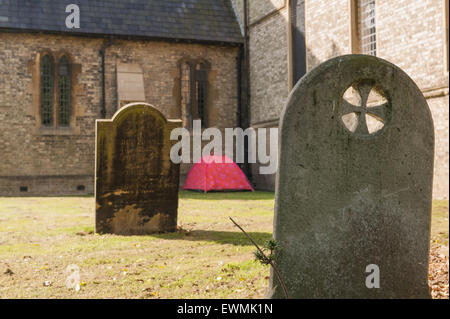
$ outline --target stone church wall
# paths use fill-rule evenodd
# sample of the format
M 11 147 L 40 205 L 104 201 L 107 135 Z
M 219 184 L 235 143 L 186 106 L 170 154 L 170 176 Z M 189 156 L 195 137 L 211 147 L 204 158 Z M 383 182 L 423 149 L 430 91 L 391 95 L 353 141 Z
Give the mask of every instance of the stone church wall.
M 89 194 L 93 193 L 94 169 L 95 120 L 101 118 L 102 80 L 100 48 L 108 41 L 98 38 L 30 33 L 3 33 L 0 39 L 0 196 L 43 196 Z M 110 118 L 118 108 L 117 93 L 117 76 L 116 69 L 118 64 L 138 64 L 143 71 L 146 102 L 154 105 L 168 118 L 179 118 L 179 70 L 177 64 L 182 58 L 202 59 L 210 63 L 208 101 L 210 101 L 209 126 L 221 128 L 236 126 L 237 93 L 237 63 L 238 47 L 213 45 L 125 40 L 115 39 L 106 50 L 105 70 L 106 94 L 106 117 Z M 55 59 L 65 53 L 70 57 L 72 69 L 72 107 L 70 128 L 47 129 L 40 126 L 40 102 L 39 65 L 40 55 L 49 51 Z
M 448 64 L 447 60 L 448 40 L 445 30 L 445 0 L 418 0 L 380 1 L 376 0 L 377 43 L 377 56 L 392 62 L 407 72 L 418 85 L 427 99 L 434 121 L 436 139 L 435 162 L 434 197 L 448 199 L 449 185 L 449 147 Z M 251 125 L 255 127 L 277 127 L 279 116 L 289 93 L 289 60 L 288 18 L 287 1 L 275 0 L 248 0 L 249 12 L 250 96 Z M 323 1 L 305 0 L 306 57 L 308 70 L 333 57 L 352 53 L 351 37 L 352 39 L 350 0 L 335 0 Z M 259 165 L 253 165 L 253 180 L 258 189 L 274 189 L 273 178 L 269 176 L 259 176 L 256 172 Z M 239 16 L 243 16 L 243 1 L 235 0 Z
M 399 0 L 397 1 L 376 1 L 377 49 L 377 56 L 393 63 L 398 66 L 410 76 L 424 93 L 433 116 L 435 131 L 435 161 L 434 198 L 439 199 L 449 199 L 449 97 L 449 78 L 447 57 L 448 43 L 445 34 L 445 0 Z M 308 51 L 308 66 L 309 70 L 320 63 L 338 55 L 351 53 L 350 39 L 349 8 L 349 0 L 312 1 L 306 0 L 306 38 Z

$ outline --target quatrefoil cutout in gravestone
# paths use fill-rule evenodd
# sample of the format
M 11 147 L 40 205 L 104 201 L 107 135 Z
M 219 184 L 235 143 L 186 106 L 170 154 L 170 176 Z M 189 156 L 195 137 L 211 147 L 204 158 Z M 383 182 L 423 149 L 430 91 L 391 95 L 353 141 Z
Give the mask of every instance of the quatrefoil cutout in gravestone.
M 372 80 L 363 80 L 354 83 L 346 90 L 342 98 L 341 118 L 344 125 L 350 132 L 362 137 L 371 136 L 384 130 L 390 121 L 391 117 L 391 104 L 382 89 Z

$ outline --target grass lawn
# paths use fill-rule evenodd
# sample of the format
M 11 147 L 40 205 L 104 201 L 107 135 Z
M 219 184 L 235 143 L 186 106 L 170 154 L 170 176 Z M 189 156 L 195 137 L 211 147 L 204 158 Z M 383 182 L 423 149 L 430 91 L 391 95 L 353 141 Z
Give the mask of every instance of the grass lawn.
M 449 240 L 449 201 L 439 200 L 435 200 L 433 203 L 432 232 L 431 237 L 433 242 L 448 246 Z
M 273 215 L 273 194 L 264 192 L 246 193 L 213 193 L 209 194 L 181 192 L 178 222 L 182 229 L 177 233 L 146 236 L 132 236 L 98 235 L 92 234 L 94 221 L 94 199 L 90 197 L 40 198 L 0 198 L 0 298 L 262 298 L 268 284 L 269 268 L 253 261 L 254 248 L 237 228 L 227 218 L 232 216 L 260 244 L 271 238 Z M 432 240 L 448 244 L 448 201 L 434 201 Z M 68 290 L 65 285 L 67 265 L 76 264 L 80 269 L 82 286 L 80 291 Z

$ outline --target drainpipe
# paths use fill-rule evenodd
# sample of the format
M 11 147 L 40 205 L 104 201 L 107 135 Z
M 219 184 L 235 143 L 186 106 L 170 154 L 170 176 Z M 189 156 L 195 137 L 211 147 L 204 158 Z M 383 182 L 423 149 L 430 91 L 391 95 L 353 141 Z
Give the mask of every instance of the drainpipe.
M 287 0 L 286 3 L 287 8 L 288 12 L 287 33 L 288 45 L 288 92 L 289 94 L 292 89 L 294 84 L 294 72 L 293 47 L 293 32 L 294 27 L 292 19 L 293 18 L 292 13 L 293 15 L 293 7 L 296 8 L 297 2 L 296 0 Z
M 237 91 L 237 99 L 238 103 L 237 114 L 237 127 L 242 128 L 243 128 L 242 109 L 242 95 L 243 85 L 242 87 L 243 69 L 242 65 L 243 57 L 243 50 L 242 45 L 239 49 L 239 52 L 236 58 L 236 62 L 237 82 L 238 86 Z
M 101 57 L 101 63 L 102 83 L 102 90 L 101 111 L 101 116 L 104 120 L 106 117 L 106 93 L 105 72 L 105 56 L 106 50 L 112 43 L 112 39 L 110 38 L 109 37 L 108 41 L 104 41 L 101 48 L 99 52 Z
M 243 4 L 244 6 L 244 27 L 243 25 L 244 33 L 244 45 L 240 52 L 242 61 L 240 65 L 242 69 L 241 72 L 241 85 L 243 86 L 243 90 L 241 90 L 243 96 L 241 96 L 242 104 L 240 112 L 241 114 L 241 121 L 240 125 L 244 130 L 250 127 L 250 84 L 249 80 L 250 76 L 249 63 L 249 35 L 248 28 L 249 30 L 248 15 L 248 0 L 244 0 Z M 248 138 L 244 140 L 245 163 L 243 165 L 243 169 L 247 176 L 249 181 L 252 181 L 252 174 L 251 167 L 248 161 L 249 155 L 248 151 L 249 147 L 249 140 Z

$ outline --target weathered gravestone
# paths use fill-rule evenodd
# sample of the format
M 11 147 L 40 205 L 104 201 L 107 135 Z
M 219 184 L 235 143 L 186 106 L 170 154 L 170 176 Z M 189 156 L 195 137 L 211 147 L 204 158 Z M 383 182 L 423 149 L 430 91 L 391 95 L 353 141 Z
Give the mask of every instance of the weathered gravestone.
M 282 248 L 276 261 L 292 298 L 414 298 L 429 297 L 427 278 L 430 232 L 434 146 L 434 132 L 432 118 L 425 99 L 413 81 L 399 68 L 379 58 L 360 55 L 350 55 L 332 59 L 322 64 L 301 79 L 294 89 L 282 114 L 279 167 L 276 184 L 274 235 Z M 285 298 L 276 277 L 272 273 L 269 292 L 272 298 Z M 377 282 L 379 268 L 379 289 Z
M 177 222 L 178 195 L 179 175 L 179 165 L 173 164 L 170 159 L 170 149 L 175 141 L 170 141 L 170 133 L 172 129 L 180 126 L 182 121 L 167 121 L 163 115 L 149 104 L 141 103 L 135 103 L 122 107 L 111 120 L 97 120 L 96 133 L 96 232 L 101 233 L 110 233 L 126 235 L 176 231 Z

